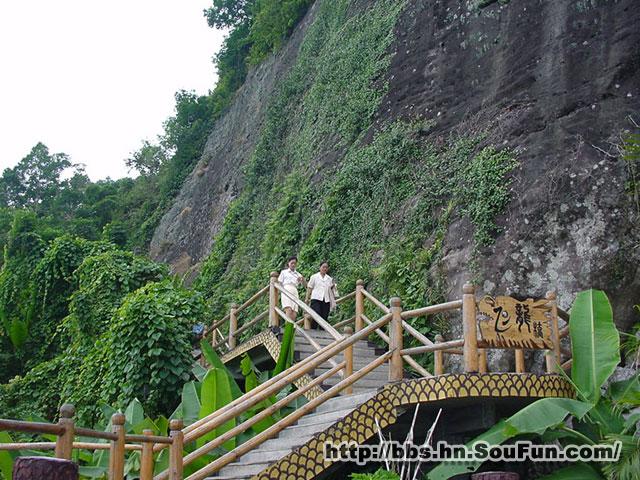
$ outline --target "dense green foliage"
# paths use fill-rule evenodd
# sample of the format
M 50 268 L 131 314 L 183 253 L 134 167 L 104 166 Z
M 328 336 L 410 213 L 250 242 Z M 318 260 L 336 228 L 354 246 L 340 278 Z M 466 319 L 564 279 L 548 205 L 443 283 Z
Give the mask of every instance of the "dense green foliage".
M 0 386 L 0 407 L 5 415 L 16 417 L 35 415 L 53 419 L 62 400 L 76 402 L 80 419 L 90 425 L 99 417 L 101 404 L 123 405 L 138 396 L 150 412 L 167 412 L 176 405 L 178 394 L 191 369 L 190 326 L 202 318 L 204 305 L 199 295 L 165 280 L 167 268 L 105 242 L 94 242 L 66 235 L 57 238 L 44 247 L 37 261 L 23 255 L 24 263 L 34 266 L 27 271 L 13 269 L 13 259 L 5 263 L 0 283 L 3 292 L 1 308 L 9 314 L 1 339 L 7 348 L 2 360 L 11 368 L 3 369 L 3 382 L 20 373 L 5 385 Z M 15 341 L 11 324 L 21 317 L 15 312 L 25 312 L 22 342 L 8 343 L 6 334 Z M 37 233 L 26 230 L 24 222 L 9 235 L 9 245 L 17 245 L 13 235 L 19 233 L 17 238 L 37 239 L 44 245 Z M 14 277 L 22 282 L 18 286 Z
M 71 295 L 69 307 L 71 314 L 68 320 L 78 335 L 93 338 L 102 334 L 107 328 L 110 320 L 126 294 L 134 291 L 151 281 L 160 280 L 166 273 L 166 268 L 141 257 L 136 256 L 128 252 L 114 250 L 91 256 L 85 259 L 75 272 L 79 288 Z
M 204 12 L 210 27 L 221 28 L 229 27 L 233 28 L 231 35 L 227 39 L 222 51 L 236 51 L 243 50 L 245 54 L 242 60 L 250 64 L 257 64 L 270 53 L 280 48 L 283 42 L 288 36 L 311 4 L 313 0 L 213 0 L 213 5 Z M 238 65 L 218 61 L 218 65 L 220 77 L 224 79 L 228 67 L 236 71 Z
M 103 398 L 111 404 L 124 405 L 133 398 L 142 399 L 147 411 L 155 415 L 175 407 L 177 393 L 185 382 L 189 380 L 193 361 L 191 353 L 191 326 L 204 318 L 204 303 L 201 297 L 192 291 L 175 288 L 168 279 L 160 283 L 151 283 L 129 295 L 115 314 L 107 332 L 101 340 L 106 371 L 103 386 Z
M 64 349 L 66 345 L 62 344 L 58 330 L 59 323 L 69 314 L 69 300 L 77 286 L 74 275 L 77 269 L 84 264 L 85 259 L 114 249 L 114 245 L 104 242 L 91 242 L 80 238 L 64 235 L 53 240 L 31 275 L 31 295 L 29 309 L 31 313 L 30 323 L 28 327 L 29 336 L 25 346 L 22 351 L 27 357 L 30 364 L 36 364 L 43 360 L 49 359 Z

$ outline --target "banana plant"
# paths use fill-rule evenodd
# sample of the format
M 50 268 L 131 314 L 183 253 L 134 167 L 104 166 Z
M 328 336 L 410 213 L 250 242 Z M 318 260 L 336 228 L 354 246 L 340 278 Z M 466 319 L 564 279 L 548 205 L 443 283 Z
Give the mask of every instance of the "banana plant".
M 272 376 L 276 376 L 291 366 L 293 359 L 294 347 L 295 327 L 292 321 L 287 321 L 285 325 L 280 352 Z
M 559 470 L 544 479 L 549 480 L 589 479 L 629 480 L 636 479 L 640 466 L 640 440 L 637 429 L 640 414 L 629 414 L 640 405 L 640 382 L 637 375 L 628 380 L 610 384 L 604 395 L 602 389 L 620 361 L 620 343 L 619 334 L 614 324 L 611 306 L 604 292 L 596 290 L 588 290 L 578 294 L 571 311 L 570 326 L 573 359 L 571 377 L 576 393 L 576 399 L 547 398 L 536 401 L 469 442 L 468 447 L 481 440 L 493 445 L 498 445 L 520 435 L 530 434 L 538 437 L 544 442 L 554 440 L 564 443 L 581 444 L 612 443 L 620 440 L 623 446 L 621 459 L 617 463 L 599 464 L 576 464 Z M 427 474 L 428 480 L 446 480 L 456 475 L 476 471 L 480 463 L 467 464 L 442 462 Z M 572 427 L 568 427 L 566 419 L 571 416 Z

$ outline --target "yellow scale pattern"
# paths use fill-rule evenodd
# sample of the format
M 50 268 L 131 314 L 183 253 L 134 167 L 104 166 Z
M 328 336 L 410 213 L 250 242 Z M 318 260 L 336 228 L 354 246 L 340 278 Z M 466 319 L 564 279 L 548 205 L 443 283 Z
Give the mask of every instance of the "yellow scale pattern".
M 387 385 L 374 396 L 351 413 L 257 475 L 252 478 L 258 480 L 303 479 L 313 479 L 331 465 L 324 457 L 323 449 L 326 442 L 338 443 L 353 441 L 361 444 L 377 434 L 376 417 L 382 429 L 397 421 L 397 408 L 419 403 L 425 403 L 449 399 L 490 397 L 495 398 L 513 397 L 528 398 L 540 398 L 551 397 L 572 398 L 576 395 L 571 385 L 563 377 L 553 374 L 538 375 L 532 374 L 500 373 L 489 373 L 485 374 L 451 374 L 405 381 Z

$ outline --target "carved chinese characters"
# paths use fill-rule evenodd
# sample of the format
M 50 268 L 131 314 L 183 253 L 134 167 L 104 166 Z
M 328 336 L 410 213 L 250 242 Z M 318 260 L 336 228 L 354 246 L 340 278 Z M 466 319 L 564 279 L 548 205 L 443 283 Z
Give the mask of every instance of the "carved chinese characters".
M 481 337 L 489 347 L 496 348 L 553 349 L 553 343 L 551 331 L 551 308 L 547 305 L 549 301 L 544 299 L 538 300 L 529 299 L 522 301 L 504 296 L 493 297 L 485 296 L 478 304 L 478 324 Z

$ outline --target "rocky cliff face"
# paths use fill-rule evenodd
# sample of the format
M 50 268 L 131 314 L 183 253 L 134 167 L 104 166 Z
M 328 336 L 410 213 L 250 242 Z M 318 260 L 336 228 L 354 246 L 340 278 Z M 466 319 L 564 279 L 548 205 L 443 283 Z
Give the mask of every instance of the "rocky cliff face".
M 164 216 L 151 241 L 150 257 L 170 264 L 174 271 L 182 274 L 193 271 L 210 252 L 215 234 L 219 231 L 230 203 L 238 194 L 242 187 L 242 167 L 254 151 L 269 103 L 268 99 L 273 95 L 276 87 L 288 73 L 309 23 L 313 21 L 315 11 L 313 6 L 280 53 L 271 57 L 252 70 L 229 110 L 217 123 L 207 142 L 199 164 L 185 182 L 175 202 Z
M 613 300 L 618 324 L 627 328 L 634 320 L 631 305 L 640 301 L 640 235 L 638 206 L 633 201 L 629 166 L 618 154 L 623 130 L 636 131 L 640 116 L 640 14 L 636 0 L 531 0 L 507 1 L 409 0 L 399 15 L 388 51 L 391 60 L 385 74 L 374 82 L 385 84 L 384 95 L 358 143 L 372 142 L 375 132 L 397 120 L 430 119 L 430 127 L 419 134 L 435 145 L 453 136 L 481 132 L 484 143 L 513 150 L 519 164 L 512 174 L 510 202 L 496 221 L 501 230 L 492 246 L 478 248 L 473 241 L 473 227 L 468 216 L 454 213 L 444 235 L 438 270 L 444 277 L 446 294 L 452 296 L 470 276 L 477 278 L 481 292 L 542 296 L 547 289 L 557 289 L 561 306 L 569 307 L 575 292 L 590 287 L 605 289 Z M 255 151 L 270 99 L 296 61 L 302 41 L 322 2 L 318 0 L 282 51 L 251 72 L 229 112 L 215 125 L 201 162 L 184 185 L 175 205 L 164 217 L 152 240 L 151 256 L 170 263 L 177 272 L 195 271 L 210 252 L 231 201 L 243 191 L 243 168 Z M 345 163 L 344 145 L 332 149 L 324 148 L 313 155 L 311 182 L 323 183 L 316 172 Z M 353 15 L 376 1 L 354 2 Z M 432 232 L 424 231 L 424 243 L 433 242 Z

